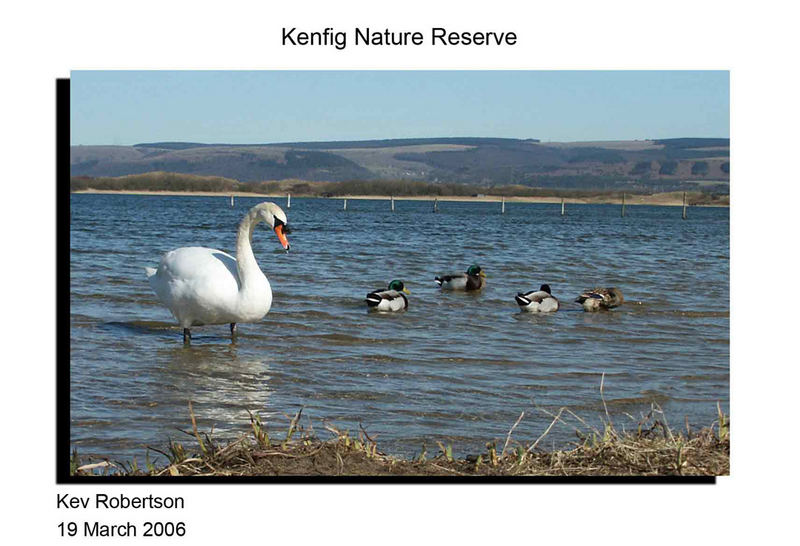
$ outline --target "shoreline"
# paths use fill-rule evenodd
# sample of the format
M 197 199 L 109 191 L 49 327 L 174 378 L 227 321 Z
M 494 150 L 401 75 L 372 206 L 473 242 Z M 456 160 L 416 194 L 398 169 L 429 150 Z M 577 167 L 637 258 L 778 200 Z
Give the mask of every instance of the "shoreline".
M 156 196 L 217 197 L 250 197 L 285 198 L 288 192 L 273 193 L 239 192 L 183 191 L 117 190 L 103 190 L 91 189 L 70 191 L 76 194 L 110 194 Z M 564 204 L 608 204 L 621 205 L 621 199 L 616 196 L 569 197 L 525 196 L 509 196 L 504 198 L 506 203 L 523 203 L 560 204 L 563 198 Z M 625 205 L 683 206 L 682 192 L 665 192 L 647 195 L 626 194 Z M 449 196 L 425 195 L 423 196 L 394 196 L 395 201 L 419 201 L 464 202 L 499 203 L 503 200 L 502 196 L 493 195 L 471 196 Z M 293 194 L 294 198 L 314 198 L 338 200 L 348 199 L 359 200 L 391 200 L 391 195 L 345 195 L 328 197 L 310 194 Z M 691 204 L 687 206 L 699 207 L 730 208 L 730 203 L 715 203 Z
M 679 430 L 669 428 L 662 412 L 654 412 L 639 422 L 636 431 L 617 430 L 609 419 L 599 428 L 584 424 L 585 430 L 576 430 L 579 439 L 571 447 L 549 450 L 537 447 L 555 424 L 563 419 L 564 406 L 557 414 L 544 412 L 553 418 L 551 424 L 534 442 L 512 439 L 513 431 L 525 415 L 525 411 L 507 433 L 488 441 L 481 452 L 454 454 L 454 445 L 436 441 L 428 454 L 424 444 L 419 455 L 409 458 L 385 454 L 363 428 L 353 433 L 325 424 L 324 429 L 333 436 L 325 440 L 317 436 L 309 419 L 309 429 L 300 420 L 302 409 L 292 418 L 286 431 L 281 428 L 268 431 L 258 414 L 250 414 L 250 431 L 228 442 L 216 442 L 210 433 L 201 433 L 190 401 L 191 434 L 197 442 L 185 445 L 173 441 L 162 449 L 148 446 L 147 450 L 161 454 L 167 461 L 156 466 L 146 457 L 145 468 L 140 468 L 134 459 L 129 462 L 114 462 L 102 457 L 82 457 L 73 449 L 69 462 L 70 476 L 158 476 L 255 477 L 302 476 L 308 478 L 355 477 L 359 476 L 384 477 L 403 476 L 465 478 L 515 477 L 638 476 L 660 477 L 665 476 L 706 477 L 730 475 L 730 418 L 718 408 L 718 417 L 708 428 Z

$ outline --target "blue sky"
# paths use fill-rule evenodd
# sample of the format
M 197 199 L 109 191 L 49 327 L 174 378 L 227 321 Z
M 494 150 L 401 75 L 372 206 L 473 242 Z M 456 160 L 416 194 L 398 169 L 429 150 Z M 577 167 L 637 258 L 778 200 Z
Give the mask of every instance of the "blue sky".
M 684 137 L 729 137 L 729 73 L 725 71 L 206 71 L 76 71 L 71 73 L 71 143 L 87 145 L 108 144 L 123 145 L 159 141 L 187 141 L 207 143 L 269 143 L 273 142 L 463 136 L 529 138 L 556 141 L 606 140 Z

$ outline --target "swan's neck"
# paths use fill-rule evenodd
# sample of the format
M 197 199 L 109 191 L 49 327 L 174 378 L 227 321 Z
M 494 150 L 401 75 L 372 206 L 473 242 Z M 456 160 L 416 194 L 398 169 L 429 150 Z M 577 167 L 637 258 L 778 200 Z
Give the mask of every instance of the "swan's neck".
M 263 219 L 256 213 L 251 212 L 244 217 L 239 226 L 237 236 L 237 244 L 236 248 L 238 272 L 240 281 L 240 290 L 244 290 L 256 279 L 264 276 L 255 258 L 251 244 L 253 232 L 256 226 Z

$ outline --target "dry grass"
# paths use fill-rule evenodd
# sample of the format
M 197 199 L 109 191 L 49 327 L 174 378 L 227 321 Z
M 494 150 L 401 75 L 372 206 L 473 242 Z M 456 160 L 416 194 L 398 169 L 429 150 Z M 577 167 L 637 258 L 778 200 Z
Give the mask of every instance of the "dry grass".
M 720 476 L 729 474 L 730 439 L 728 418 L 718 409 L 718 418 L 708 427 L 693 432 L 687 424 L 685 430 L 677 431 L 669 427 L 661 410 L 656 405 L 628 431 L 616 429 L 607 412 L 602 430 L 592 427 L 567 407 L 554 414 L 538 408 L 553 419 L 536 441 L 526 445 L 513 439 L 513 432 L 526 415 L 523 411 L 506 435 L 501 449 L 490 441 L 482 453 L 459 459 L 452 457 L 452 446 L 438 443 L 438 451 L 431 456 L 424 450 L 411 460 L 381 453 L 375 440 L 362 428 L 353 435 L 327 424 L 323 427 L 331 437 L 321 440 L 314 431 L 310 419 L 308 429 L 301 424 L 302 410 L 291 418 L 287 429 L 280 434 L 281 438 L 270 436 L 257 413 L 250 416 L 251 432 L 229 443 L 217 444 L 210 436 L 198 430 L 191 403 L 189 409 L 193 429 L 184 433 L 193 438 L 193 453 L 189 454 L 183 444 L 173 441 L 164 449 L 148 448 L 164 455 L 169 462 L 166 466 L 155 467 L 147 457 L 144 468 L 139 468 L 135 460 L 130 463 L 99 462 L 82 465 L 74 452 L 70 469 L 73 475 L 168 476 L 507 476 Z M 538 447 L 556 425 L 573 427 L 580 440 L 570 449 L 546 451 Z

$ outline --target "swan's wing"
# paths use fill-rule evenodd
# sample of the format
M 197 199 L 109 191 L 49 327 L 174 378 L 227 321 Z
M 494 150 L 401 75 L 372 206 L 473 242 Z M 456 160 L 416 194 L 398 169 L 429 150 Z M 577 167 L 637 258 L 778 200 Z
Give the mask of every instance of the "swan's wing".
M 201 316 L 215 310 L 233 308 L 240 286 L 236 261 L 232 256 L 219 250 L 201 247 L 185 247 L 168 252 L 163 256 L 156 274 L 149 278 L 150 284 L 163 303 L 177 316 Z
M 238 281 L 238 272 L 236 259 L 230 255 L 220 250 L 202 247 L 185 247 L 168 252 L 163 256 L 158 269 L 158 275 L 166 278 L 177 279 L 192 279 L 209 276 L 219 278 L 230 274 Z

